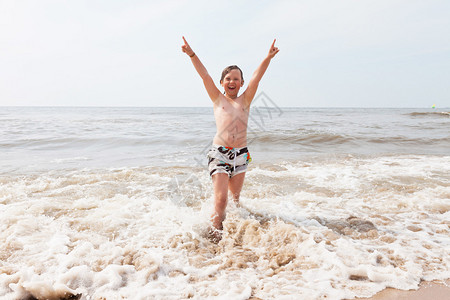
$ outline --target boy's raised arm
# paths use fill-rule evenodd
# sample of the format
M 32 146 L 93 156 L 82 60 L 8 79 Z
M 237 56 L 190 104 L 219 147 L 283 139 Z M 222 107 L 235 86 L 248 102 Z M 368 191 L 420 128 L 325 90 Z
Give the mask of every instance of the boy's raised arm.
M 195 53 L 191 48 L 186 40 L 183 35 L 184 46 L 183 44 L 182 49 L 182 51 L 188 55 L 190 57 L 193 64 L 196 70 L 202 79 L 205 87 L 209 96 L 214 103 L 218 98 L 220 94 L 219 90 L 214 83 L 214 82 L 204 66 L 198 57 Z
M 244 95 L 244 99 L 248 107 L 251 103 L 255 95 L 260 81 L 268 67 L 272 58 L 279 52 L 279 48 L 275 47 L 275 42 L 276 40 L 274 39 L 267 56 L 262 62 L 257 69 L 256 69 L 251 78 L 247 88 L 243 95 Z

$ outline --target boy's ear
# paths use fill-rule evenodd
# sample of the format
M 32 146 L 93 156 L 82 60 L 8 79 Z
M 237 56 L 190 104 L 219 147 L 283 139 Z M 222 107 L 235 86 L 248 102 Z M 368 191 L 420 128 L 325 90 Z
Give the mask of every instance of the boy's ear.
M 241 88 L 244 84 L 244 81 L 241 82 Z

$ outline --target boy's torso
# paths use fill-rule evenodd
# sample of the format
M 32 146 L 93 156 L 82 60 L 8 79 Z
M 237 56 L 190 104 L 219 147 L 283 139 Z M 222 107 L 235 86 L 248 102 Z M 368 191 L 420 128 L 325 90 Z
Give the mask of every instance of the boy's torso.
M 216 144 L 229 147 L 238 148 L 247 146 L 247 128 L 249 113 L 249 107 L 245 106 L 243 94 L 235 99 L 226 98 L 223 94 L 214 102 L 214 112 L 217 129 L 216 137 L 215 135 L 213 142 Z

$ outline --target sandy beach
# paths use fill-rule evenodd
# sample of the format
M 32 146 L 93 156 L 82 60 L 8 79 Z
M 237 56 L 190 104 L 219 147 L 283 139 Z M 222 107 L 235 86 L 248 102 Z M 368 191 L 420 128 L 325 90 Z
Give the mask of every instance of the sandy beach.
M 419 285 L 419 289 L 417 290 L 404 291 L 391 288 L 388 288 L 378 293 L 374 296 L 369 298 L 357 298 L 357 299 L 380 300 L 442 300 L 446 300 L 450 299 L 450 278 L 444 282 L 440 281 L 428 282 L 423 282 Z

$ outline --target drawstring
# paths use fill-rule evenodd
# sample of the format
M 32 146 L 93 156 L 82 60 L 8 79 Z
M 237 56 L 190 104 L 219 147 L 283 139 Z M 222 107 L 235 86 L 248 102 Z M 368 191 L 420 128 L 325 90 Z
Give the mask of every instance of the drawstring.
M 237 156 L 236 152 L 236 148 L 233 148 L 232 151 L 234 153 L 233 166 L 233 171 L 235 171 L 236 161 Z

